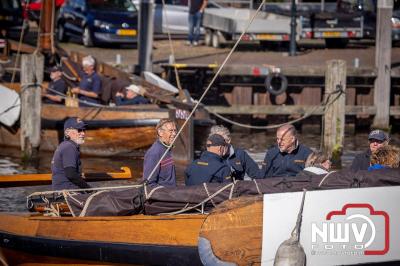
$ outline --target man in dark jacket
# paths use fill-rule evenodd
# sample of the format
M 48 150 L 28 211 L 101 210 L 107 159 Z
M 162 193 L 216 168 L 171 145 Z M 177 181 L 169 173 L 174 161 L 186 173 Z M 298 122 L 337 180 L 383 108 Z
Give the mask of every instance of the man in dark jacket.
M 370 165 L 370 157 L 372 153 L 385 146 L 388 145 L 389 141 L 389 137 L 388 136 L 384 131 L 380 130 L 375 130 L 371 131 L 368 137 L 369 143 L 369 149 L 364 152 L 355 156 L 355 157 L 350 168 L 350 169 L 354 171 L 361 170 L 368 170 L 368 169 Z
M 215 134 L 208 137 L 206 147 L 207 145 L 207 150 L 202 153 L 201 157 L 190 164 L 187 168 L 185 172 L 185 184 L 189 186 L 192 185 L 198 185 L 204 183 L 223 183 L 232 181 L 231 176 L 231 172 L 228 166 L 224 162 L 222 156 L 226 153 L 227 149 L 227 144 L 222 136 L 217 134 Z
M 67 86 L 65 82 L 62 78 L 62 71 L 61 67 L 55 66 L 51 69 L 51 71 L 50 75 L 51 81 L 49 84 L 48 88 L 43 95 L 42 94 L 44 103 L 57 104 L 62 104 L 63 100 L 62 96 L 66 95 L 67 90 Z
M 63 142 L 60 143 L 55 152 L 51 163 L 52 177 L 52 188 L 55 190 L 88 188 L 90 187 L 85 181 L 82 176 L 82 168 L 80 158 L 80 151 L 79 146 L 84 143 L 85 133 L 85 123 L 78 118 L 74 117 L 66 120 L 64 124 L 64 134 L 65 138 Z
M 228 145 L 228 149 L 227 153 L 223 157 L 225 162 L 231 170 L 231 174 L 233 179 L 238 180 L 244 180 L 246 174 L 250 178 L 254 179 L 259 177 L 260 170 L 257 164 L 248 154 L 245 150 L 238 148 L 234 147 L 231 143 L 230 131 L 225 127 L 221 125 L 214 125 L 210 130 L 210 135 L 217 134 L 222 136 Z
M 304 169 L 307 158 L 312 152 L 309 148 L 299 143 L 296 130 L 293 125 L 285 125 L 277 129 L 277 145 L 268 150 L 264 159 L 261 171 L 261 178 L 272 177 L 295 176 Z
M 125 88 L 126 92 L 125 94 L 122 92 L 117 92 L 115 96 L 115 102 L 117 106 L 124 105 L 131 105 L 144 104 L 148 104 L 150 103 L 148 99 L 147 99 L 141 95 L 140 94 L 140 88 L 133 84 Z
M 176 171 L 171 149 L 170 148 L 165 157 L 160 161 L 161 158 L 166 151 L 172 144 L 172 142 L 175 137 L 177 133 L 176 125 L 174 121 L 169 119 L 161 119 L 157 125 L 156 128 L 158 138 L 146 153 L 144 157 L 143 178 L 148 185 L 153 186 L 159 185 L 169 187 L 176 187 Z

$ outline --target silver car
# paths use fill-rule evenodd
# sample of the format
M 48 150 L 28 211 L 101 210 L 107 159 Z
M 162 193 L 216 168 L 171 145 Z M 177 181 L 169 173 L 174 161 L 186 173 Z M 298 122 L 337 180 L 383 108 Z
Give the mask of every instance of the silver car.
M 165 10 L 163 9 L 163 5 L 162 0 L 155 0 L 154 25 L 154 34 L 167 34 L 167 25 L 169 25 L 169 30 L 171 34 L 178 35 L 184 35 L 188 34 L 188 19 L 189 13 L 188 0 L 165 0 Z M 214 2 L 209 1 L 206 8 L 221 8 L 221 6 Z M 132 0 L 138 9 L 140 8 L 140 0 Z M 202 28 L 202 34 L 204 34 L 204 30 Z

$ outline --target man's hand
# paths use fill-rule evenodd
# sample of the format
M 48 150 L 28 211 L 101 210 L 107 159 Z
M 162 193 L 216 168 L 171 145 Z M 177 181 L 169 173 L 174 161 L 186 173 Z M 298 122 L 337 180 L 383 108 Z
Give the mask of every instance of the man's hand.
M 117 97 L 122 97 L 123 99 L 124 95 L 124 94 L 120 92 L 118 92 L 114 95 Z
M 79 87 L 74 87 L 76 88 L 72 88 L 71 91 L 72 93 L 76 94 L 80 94 L 81 91 Z

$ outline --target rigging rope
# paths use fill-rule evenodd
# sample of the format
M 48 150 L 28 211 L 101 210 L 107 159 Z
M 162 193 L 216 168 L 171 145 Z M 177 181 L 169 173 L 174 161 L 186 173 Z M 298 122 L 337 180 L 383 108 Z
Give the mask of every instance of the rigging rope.
M 220 66 L 210 82 L 198 101 L 196 103 L 194 107 L 181 127 L 172 141 L 170 146 L 167 147 L 167 148 L 153 169 L 149 175 L 149 176 L 145 177 L 145 183 L 147 183 L 148 178 L 152 177 L 155 172 L 157 168 L 157 167 L 165 157 L 177 139 L 196 110 L 212 86 L 226 64 L 237 47 L 242 38 L 247 31 L 257 15 L 260 11 L 266 0 L 263 0 L 256 11 L 248 22 L 246 26 L 232 48 L 223 62 Z

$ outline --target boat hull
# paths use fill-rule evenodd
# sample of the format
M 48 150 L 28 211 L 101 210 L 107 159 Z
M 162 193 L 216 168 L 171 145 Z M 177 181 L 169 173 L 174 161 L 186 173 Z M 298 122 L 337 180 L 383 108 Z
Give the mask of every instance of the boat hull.
M 201 265 L 197 249 L 197 240 L 200 229 L 205 217 L 204 215 L 161 216 L 145 216 L 141 215 L 128 217 L 101 217 L 79 218 L 64 217 L 60 218 L 35 216 L 16 214 L 0 214 L 0 225 L 0 245 L 3 249 L 3 254 L 7 262 L 12 265 L 32 262 L 39 263 L 38 259 L 48 260 L 52 257 L 52 260 L 69 259 L 75 264 L 78 260 L 101 262 L 130 264 L 183 265 Z M 16 261 L 23 258 L 24 262 Z M 15 256 L 20 253 L 25 256 Z

